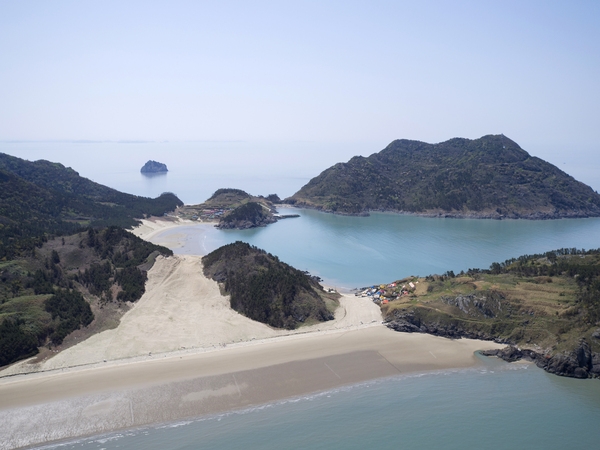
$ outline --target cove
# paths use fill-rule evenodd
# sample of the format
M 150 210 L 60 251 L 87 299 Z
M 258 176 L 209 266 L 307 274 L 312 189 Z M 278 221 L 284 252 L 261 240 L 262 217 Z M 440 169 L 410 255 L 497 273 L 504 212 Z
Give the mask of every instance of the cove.
M 165 231 L 161 236 L 185 232 L 188 236 L 184 246 L 174 252 L 189 254 L 205 254 L 223 245 L 240 240 L 266 250 L 292 266 L 323 278 L 325 283 L 341 289 L 351 289 L 377 283 L 388 282 L 411 275 L 420 276 L 444 273 L 449 270 L 456 272 L 473 268 L 487 269 L 493 263 L 527 254 L 541 253 L 560 248 L 597 248 L 600 244 L 600 218 L 547 220 L 543 221 L 430 218 L 386 213 L 374 213 L 367 217 L 340 216 L 307 209 L 279 208 L 280 214 L 300 214 L 300 218 L 282 220 L 267 227 L 244 230 L 221 230 L 190 226 Z

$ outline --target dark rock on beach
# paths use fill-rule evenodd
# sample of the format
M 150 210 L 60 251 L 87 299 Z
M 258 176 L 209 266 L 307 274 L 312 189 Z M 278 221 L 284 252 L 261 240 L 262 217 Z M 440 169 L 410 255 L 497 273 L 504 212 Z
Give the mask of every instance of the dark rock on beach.
M 411 311 L 409 312 L 395 314 L 394 320 L 387 322 L 386 326 L 391 329 L 396 331 L 413 333 L 414 332 L 430 334 L 436 336 L 456 339 L 463 338 L 486 340 L 502 343 L 506 343 L 505 341 L 489 334 L 483 331 L 466 329 L 458 323 L 426 322 L 423 321 Z
M 508 346 L 502 349 L 487 350 L 480 353 L 486 356 L 496 356 L 508 362 L 513 362 L 523 359 L 534 362 L 537 366 L 552 374 L 575 378 L 600 378 L 600 353 L 593 353 L 589 344 L 585 339 L 581 339 L 577 348 L 570 352 L 551 354 L 544 354 L 528 349 L 521 349 L 513 345 Z M 499 343 L 511 344 L 507 341 L 482 331 L 466 329 L 458 323 L 424 322 L 414 312 L 410 311 L 405 313 L 397 313 L 393 320 L 386 323 L 387 327 L 395 331 L 413 333 L 424 333 L 453 339 L 466 338 L 493 341 Z
M 574 351 L 551 355 L 546 355 L 538 353 L 532 350 L 525 349 L 521 350 L 513 346 L 509 346 L 503 349 L 497 350 L 488 350 L 480 353 L 486 356 L 496 356 L 508 362 L 512 362 L 524 359 L 534 362 L 539 367 L 550 373 L 557 375 L 583 379 L 586 378 L 595 378 L 600 376 L 600 354 L 592 352 L 589 344 L 585 339 L 581 339 L 578 347 Z

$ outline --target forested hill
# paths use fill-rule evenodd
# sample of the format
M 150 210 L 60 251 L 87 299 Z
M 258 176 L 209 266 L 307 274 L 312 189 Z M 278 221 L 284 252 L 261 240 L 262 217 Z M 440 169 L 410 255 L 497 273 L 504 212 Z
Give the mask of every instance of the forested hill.
M 277 257 L 246 243 L 239 241 L 222 247 L 203 257 L 204 271 L 206 276 L 223 284 L 225 292 L 229 294 L 232 308 L 250 318 L 275 327 L 293 329 L 301 324 L 334 319 L 332 311 L 337 305 L 337 295 L 333 296 L 324 292 L 316 280 L 304 273 L 280 261 Z
M 0 367 L 37 353 L 40 348 L 46 356 L 65 346 L 63 339 L 69 345 L 116 324 L 129 303 L 138 300 L 145 291 L 146 274 L 159 254 L 170 256 L 172 251 L 144 241 L 119 227 L 136 225 L 136 219 L 151 215 L 161 215 L 183 203 L 173 194 L 164 194 L 154 199 L 125 194 L 79 176 L 77 172 L 60 164 L 46 161 L 31 162 L 0 153 Z
M 142 218 L 148 215 L 161 215 L 174 209 L 183 203 L 173 194 L 168 193 L 153 199 L 122 193 L 79 176 L 77 172 L 60 164 L 43 161 L 32 162 L 0 153 L 0 259 L 4 257 L 12 258 L 24 251 L 31 250 L 49 235 L 60 235 L 74 232 L 84 226 L 97 226 L 115 225 L 128 227 L 137 224 L 136 218 Z
M 368 157 L 356 156 L 346 163 L 339 163 L 322 172 L 285 202 L 343 214 L 365 214 L 371 211 L 393 211 L 452 217 L 548 219 L 552 218 L 600 216 L 600 195 L 551 164 L 529 154 L 504 135 L 489 135 L 475 140 L 457 138 L 436 144 L 407 140 L 395 140 L 383 150 Z
M 122 219 L 142 218 L 146 215 L 162 215 L 165 211 L 170 211 L 183 204 L 173 193 L 166 193 L 154 199 L 123 193 L 80 176 L 76 171 L 61 164 L 42 160 L 32 162 L 8 155 L 0 153 L 0 169 L 13 174 L 41 188 L 68 195 L 70 199 L 76 199 L 81 202 L 85 200 L 89 202 L 88 212 L 98 220 L 102 218 L 111 220 Z M 112 213 L 107 209 L 98 209 L 101 206 L 112 207 Z M 97 209 L 97 213 L 93 214 Z
M 50 238 L 30 256 L 11 260 L 0 259 L 0 366 L 34 355 L 40 350 L 46 356 L 66 347 L 62 340 L 67 340 L 67 347 L 93 334 L 115 326 L 128 308 L 129 303 L 137 301 L 145 291 L 146 274 L 158 255 L 171 256 L 173 251 L 144 241 L 118 226 L 97 230 L 93 228 L 68 236 Z M 77 340 L 70 336 L 72 332 L 77 332 Z

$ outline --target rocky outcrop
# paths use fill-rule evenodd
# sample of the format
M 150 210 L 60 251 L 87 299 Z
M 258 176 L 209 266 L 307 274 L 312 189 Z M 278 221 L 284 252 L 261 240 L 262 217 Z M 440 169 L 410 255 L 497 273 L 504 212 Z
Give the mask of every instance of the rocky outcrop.
M 227 222 L 222 221 L 215 227 L 221 229 L 238 229 L 240 230 L 253 228 L 258 227 L 263 227 L 276 222 L 277 220 L 273 217 L 269 217 L 271 218 L 266 218 L 254 220 L 248 219 L 242 219 L 234 220 Z
M 490 291 L 485 294 L 468 294 L 449 297 L 441 297 L 441 301 L 449 305 L 457 307 L 463 314 L 474 317 L 481 316 L 487 318 L 492 318 L 496 317 L 503 312 L 502 302 L 505 298 L 502 293 L 495 291 Z
M 216 227 L 220 229 L 246 229 L 265 226 L 272 223 L 276 222 L 277 220 L 269 209 L 256 202 L 249 202 L 229 212 L 229 213 L 222 217 L 219 223 Z
M 386 325 L 390 329 L 401 332 L 407 332 L 411 333 L 416 332 L 454 339 L 465 338 L 494 341 L 500 343 L 507 343 L 509 342 L 481 330 L 468 329 L 462 326 L 459 322 L 455 321 L 444 323 L 440 321 L 434 322 L 425 322 L 411 311 L 404 313 L 394 313 L 395 319 L 386 323 Z
M 480 353 L 486 356 L 496 356 L 508 362 L 512 362 L 524 359 L 534 362 L 539 367 L 549 372 L 557 375 L 583 379 L 600 377 L 600 353 L 596 353 L 592 352 L 589 344 L 585 339 L 581 339 L 578 347 L 574 351 L 551 355 L 541 354 L 532 350 L 524 349 L 522 350 L 513 346 L 509 346 L 503 349 L 497 350 L 488 350 Z
M 168 172 L 167 166 L 164 164 L 156 161 L 150 160 L 140 169 L 141 173 L 149 174 L 160 173 L 164 173 Z
M 581 339 L 577 348 L 573 351 L 553 354 L 544 354 L 528 349 L 521 349 L 513 345 L 514 343 L 485 331 L 466 328 L 460 321 L 424 321 L 412 311 L 401 313 L 395 311 L 393 320 L 387 322 L 386 326 L 395 331 L 411 333 L 424 333 L 453 339 L 466 338 L 492 341 L 509 345 L 502 349 L 489 350 L 481 352 L 484 356 L 496 356 L 508 362 L 513 362 L 523 359 L 534 362 L 537 366 L 552 374 L 576 378 L 595 378 L 600 377 L 600 353 L 593 353 L 589 344 L 585 339 Z

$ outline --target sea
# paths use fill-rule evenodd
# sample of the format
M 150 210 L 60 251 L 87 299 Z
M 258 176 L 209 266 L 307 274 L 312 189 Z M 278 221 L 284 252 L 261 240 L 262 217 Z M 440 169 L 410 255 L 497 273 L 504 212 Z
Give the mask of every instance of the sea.
M 600 381 L 568 379 L 547 374 L 531 364 L 506 362 L 478 356 L 479 364 L 475 368 L 422 373 L 377 380 L 218 415 L 75 440 L 39 447 L 57 449 L 360 449 L 369 447 L 380 449 L 467 449 L 582 449 L 597 448 L 600 437 Z M 186 231 L 187 239 L 179 253 L 204 254 L 224 244 L 241 239 L 273 253 L 283 261 L 321 277 L 326 284 L 345 290 L 396 280 L 411 275 L 424 275 L 479 268 L 525 254 L 541 253 L 558 248 L 600 248 L 600 218 L 543 221 L 442 219 L 380 213 L 365 217 L 335 216 L 314 211 L 281 209 L 282 213 L 295 212 L 301 216 L 255 230 L 218 230 L 192 226 L 166 233 Z M 241 188 L 254 195 L 278 194 L 282 198 L 289 196 L 325 168 L 359 153 L 366 156 L 380 149 L 354 144 L 211 142 L 0 142 L 0 151 L 30 160 L 44 159 L 64 164 L 93 180 L 128 193 L 154 197 L 163 192 L 174 192 L 187 204 L 200 203 L 221 187 Z M 559 154 L 553 163 L 598 191 L 600 187 L 600 158 L 584 164 L 568 161 Z M 149 158 L 168 164 L 169 173 L 148 178 L 138 171 Z

